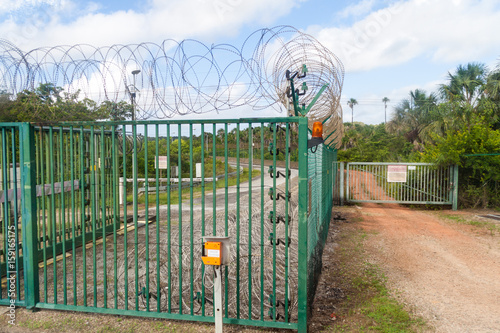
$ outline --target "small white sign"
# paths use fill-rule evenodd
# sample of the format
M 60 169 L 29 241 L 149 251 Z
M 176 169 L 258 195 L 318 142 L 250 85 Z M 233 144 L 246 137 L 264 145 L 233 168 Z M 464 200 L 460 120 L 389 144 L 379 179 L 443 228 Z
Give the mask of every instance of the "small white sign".
M 155 160 L 155 168 L 162 169 L 168 169 L 168 161 L 167 156 L 158 156 L 158 167 L 156 164 L 156 157 Z
M 220 257 L 220 250 L 210 249 L 208 249 L 207 252 L 207 256 L 210 257 L 218 257 L 216 258 Z
M 201 163 L 196 163 L 196 176 L 197 178 L 201 178 L 202 176 L 202 170 L 201 165 L 202 167 Z
M 407 181 L 407 166 L 405 165 L 388 165 L 387 182 L 399 182 L 403 183 Z
M 416 166 L 414 165 L 409 165 L 408 167 L 408 171 L 415 171 L 416 170 Z

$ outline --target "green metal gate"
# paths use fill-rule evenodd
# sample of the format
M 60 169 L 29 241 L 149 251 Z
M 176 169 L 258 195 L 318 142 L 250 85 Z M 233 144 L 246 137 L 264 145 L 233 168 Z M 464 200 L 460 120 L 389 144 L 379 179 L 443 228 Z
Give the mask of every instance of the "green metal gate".
M 226 120 L 114 122 L 100 123 L 67 123 L 60 125 L 0 124 L 1 202 L 0 304 L 42 308 L 210 322 L 214 320 L 212 271 L 201 262 L 202 236 L 231 236 L 232 261 L 223 271 L 224 323 L 306 330 L 310 303 L 313 297 L 322 248 L 327 234 L 332 205 L 335 151 L 320 146 L 313 154 L 307 147 L 308 128 L 305 117 Z M 14 283 L 11 294 L 8 280 L 12 275 Z
M 351 202 L 398 203 L 405 204 L 419 204 L 452 205 L 453 209 L 457 209 L 458 171 L 458 166 L 441 167 L 427 163 L 386 163 L 352 162 L 347 163 L 337 162 L 340 174 L 338 185 L 338 196 L 342 205 L 344 201 Z

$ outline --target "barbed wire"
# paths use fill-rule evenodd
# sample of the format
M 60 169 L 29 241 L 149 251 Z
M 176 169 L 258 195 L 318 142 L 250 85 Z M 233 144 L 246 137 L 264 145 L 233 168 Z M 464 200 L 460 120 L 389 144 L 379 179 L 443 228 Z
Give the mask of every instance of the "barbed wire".
M 333 138 L 342 136 L 342 111 L 340 99 L 344 73 L 343 65 L 337 57 L 313 37 L 289 26 L 279 26 L 269 29 L 257 30 L 248 36 L 240 48 L 227 44 L 207 45 L 192 39 L 180 41 L 166 40 L 160 44 L 146 43 L 100 47 L 84 44 L 43 47 L 24 52 L 6 40 L 0 40 L 0 88 L 13 96 L 25 90 L 34 90 L 41 84 L 51 83 L 69 93 L 79 92 L 81 98 L 88 98 L 98 102 L 131 100 L 131 95 L 135 93 L 136 119 L 163 119 L 175 116 L 229 110 L 239 107 L 244 107 L 254 110 L 272 109 L 278 112 L 289 111 L 289 102 L 286 93 L 288 82 L 285 71 L 300 71 L 303 65 L 307 66 L 308 72 L 306 77 L 300 80 L 307 83 L 308 89 L 299 101 L 307 106 L 324 85 L 329 85 L 306 116 L 312 120 L 324 122 L 325 137 L 332 132 L 338 133 L 327 139 L 327 144 L 334 144 Z

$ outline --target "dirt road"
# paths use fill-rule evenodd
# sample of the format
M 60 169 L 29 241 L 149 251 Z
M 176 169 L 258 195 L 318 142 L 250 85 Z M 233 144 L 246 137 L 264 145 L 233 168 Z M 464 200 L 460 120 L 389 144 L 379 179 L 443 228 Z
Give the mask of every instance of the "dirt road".
M 388 278 L 389 286 L 399 294 L 398 298 L 424 317 L 439 332 L 500 332 L 500 238 L 498 233 L 493 235 L 486 230 L 481 230 L 465 225 L 456 225 L 442 220 L 431 212 L 411 210 L 395 204 L 364 204 L 355 208 L 362 217 L 361 227 L 369 233 L 374 233 L 367 243 L 372 261 L 382 267 Z

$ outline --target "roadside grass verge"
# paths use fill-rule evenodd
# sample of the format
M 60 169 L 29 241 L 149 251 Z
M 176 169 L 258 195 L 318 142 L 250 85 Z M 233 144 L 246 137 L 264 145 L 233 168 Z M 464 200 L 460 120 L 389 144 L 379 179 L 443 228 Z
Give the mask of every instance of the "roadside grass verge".
M 172 205 L 179 204 L 179 192 L 177 187 L 170 192 L 170 204 Z M 249 169 L 245 167 L 240 175 L 240 184 L 247 183 L 249 176 Z M 202 189 L 201 183 L 193 186 L 193 198 L 201 197 Z M 159 203 L 163 205 L 168 203 L 168 193 L 165 192 L 158 195 Z M 190 199 L 190 188 L 184 188 L 181 190 L 182 196 L 182 200 L 186 200 Z M 213 182 L 205 182 L 205 194 L 209 194 L 213 192 Z M 233 186 L 237 184 L 237 176 L 235 175 L 228 177 L 228 187 Z M 152 192 L 148 196 L 149 205 L 156 204 L 156 193 Z M 137 198 L 138 205 L 145 204 L 146 199 L 146 195 L 140 193 Z M 221 179 L 215 182 L 216 189 L 223 188 L 225 187 L 225 179 Z M 252 178 L 262 175 L 261 174 L 260 170 L 252 170 Z M 133 203 L 133 194 L 127 194 L 127 203 Z M 150 186 L 150 189 L 154 189 L 154 186 Z
M 464 225 L 468 225 L 477 227 L 481 229 L 488 230 L 492 236 L 500 232 L 500 224 L 494 222 L 490 222 L 486 220 L 478 220 L 471 218 L 466 218 L 462 216 L 448 213 L 443 211 L 437 211 L 433 213 L 448 222 L 453 223 Z

